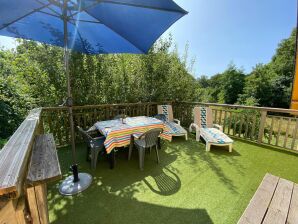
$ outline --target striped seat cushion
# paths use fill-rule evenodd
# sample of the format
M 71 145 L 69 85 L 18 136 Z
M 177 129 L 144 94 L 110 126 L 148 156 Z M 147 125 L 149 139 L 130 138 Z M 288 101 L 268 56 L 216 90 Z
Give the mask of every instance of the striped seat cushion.
M 165 133 L 165 134 L 174 135 L 183 135 L 187 134 L 187 131 L 182 127 L 174 122 L 167 122 L 169 121 L 165 122 L 165 123 L 167 130 Z
M 204 139 L 206 142 L 211 143 L 222 144 L 226 144 L 233 143 L 233 140 L 230 138 L 225 134 L 219 130 L 215 128 L 201 128 L 200 130 L 200 134 Z

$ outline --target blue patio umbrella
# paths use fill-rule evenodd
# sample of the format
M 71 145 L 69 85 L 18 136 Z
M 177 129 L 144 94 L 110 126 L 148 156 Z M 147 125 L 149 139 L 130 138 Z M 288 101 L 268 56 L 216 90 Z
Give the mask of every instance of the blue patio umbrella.
M 87 174 L 78 174 L 76 162 L 72 108 L 72 99 L 69 69 L 69 50 L 71 50 L 87 54 L 129 53 L 140 54 L 147 53 L 152 45 L 170 26 L 188 13 L 171 0 L 9 0 L 0 0 L 0 35 L 37 41 L 48 44 L 57 46 L 64 47 L 65 71 L 67 77 L 68 97 L 67 104 L 69 112 L 69 116 L 71 132 L 72 154 L 74 164 L 72 167 L 73 175 L 65 180 L 61 189 L 63 194 L 73 194 L 82 191 L 90 185 L 91 181 L 91 176 Z

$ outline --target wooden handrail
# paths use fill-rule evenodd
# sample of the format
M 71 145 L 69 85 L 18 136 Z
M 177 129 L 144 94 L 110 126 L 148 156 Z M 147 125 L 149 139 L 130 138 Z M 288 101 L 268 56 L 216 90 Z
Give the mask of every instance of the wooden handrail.
M 281 113 L 290 113 L 297 114 L 298 112 L 298 110 L 290 109 L 277 108 L 265 107 L 248 106 L 242 105 L 222 104 L 214 103 L 193 102 L 181 101 L 183 102 L 175 102 L 179 104 L 179 103 L 193 105 L 198 105 L 213 106 L 229 108 L 249 109 L 253 110 L 264 111 L 264 110 L 267 111 Z
M 113 107 L 130 106 L 134 106 L 151 105 L 166 104 L 170 104 L 173 102 L 171 101 L 168 101 L 164 102 L 145 102 L 131 103 L 113 104 L 106 104 L 92 105 L 74 106 L 73 105 L 73 110 L 80 109 L 87 109 L 100 108 Z M 60 110 L 67 110 L 68 107 L 64 106 L 60 106 L 56 107 L 43 107 L 42 109 L 43 111 Z
M 23 184 L 25 180 L 33 143 L 38 126 L 41 113 L 41 109 L 33 109 L 27 117 L 22 123 L 3 148 L 0 152 L 0 197 L 4 196 L 7 198 L 18 198 L 22 194 L 23 188 Z

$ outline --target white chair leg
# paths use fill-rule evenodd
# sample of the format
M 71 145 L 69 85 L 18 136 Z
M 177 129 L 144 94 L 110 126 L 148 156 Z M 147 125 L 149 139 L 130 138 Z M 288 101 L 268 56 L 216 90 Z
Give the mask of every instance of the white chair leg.
M 206 151 L 209 152 L 211 147 L 211 144 L 206 142 Z
M 232 144 L 230 144 L 229 147 L 229 152 L 232 152 Z
M 185 140 L 188 140 L 188 134 L 185 134 Z
M 200 133 L 197 129 L 196 134 L 196 141 L 198 141 L 199 143 L 200 139 Z

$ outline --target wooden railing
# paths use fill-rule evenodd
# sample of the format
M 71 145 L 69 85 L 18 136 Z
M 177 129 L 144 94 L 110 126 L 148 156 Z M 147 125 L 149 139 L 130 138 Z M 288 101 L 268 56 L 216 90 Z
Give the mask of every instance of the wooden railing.
M 93 125 L 97 121 L 99 121 L 111 119 L 117 115 L 121 114 L 125 114 L 129 116 L 154 116 L 157 112 L 157 107 L 158 103 L 132 103 L 130 104 L 120 104 L 98 105 L 77 106 L 73 107 L 74 124 L 80 126 L 84 129 L 87 129 Z M 64 146 L 69 144 L 70 138 L 70 129 L 69 124 L 67 107 L 48 107 L 42 109 L 42 122 L 46 133 L 53 133 L 56 143 L 58 147 Z M 81 136 L 76 132 L 76 140 L 79 141 L 81 140 Z
M 298 116 L 298 111 L 296 110 L 283 109 L 279 108 L 256 107 L 237 105 L 217 104 L 213 103 L 175 102 L 173 105 L 174 117 L 175 117 L 181 120 L 183 126 L 188 127 L 193 119 L 192 111 L 195 106 L 207 106 L 212 108 L 213 114 L 213 122 L 222 125 L 225 133 L 233 137 L 253 141 L 259 144 L 266 144 L 280 147 L 288 149 L 297 150 L 298 140 L 297 142 L 298 123 L 297 114 Z
M 225 133 L 233 137 L 247 140 L 262 144 L 266 144 L 280 147 L 288 149 L 296 149 L 298 144 L 297 138 L 298 126 L 298 121 L 296 115 L 298 111 L 278 108 L 255 107 L 239 105 L 233 105 L 209 103 L 191 102 L 162 102 L 165 104 L 172 104 L 175 118 L 179 119 L 184 127 L 188 127 L 193 121 L 193 108 L 196 106 L 208 106 L 212 108 L 213 112 L 213 122 L 222 125 Z M 157 113 L 157 105 L 162 103 L 135 103 L 131 104 L 120 104 L 100 105 L 76 106 L 73 108 L 74 118 L 74 123 L 86 129 L 90 127 L 97 121 L 110 119 L 119 114 L 126 114 L 130 116 L 142 116 L 140 115 L 152 116 Z M 54 135 L 57 146 L 64 146 L 69 144 L 70 136 L 67 107 L 49 107 L 42 110 L 42 123 L 46 132 Z M 81 140 L 80 135 L 76 134 L 77 141 Z

